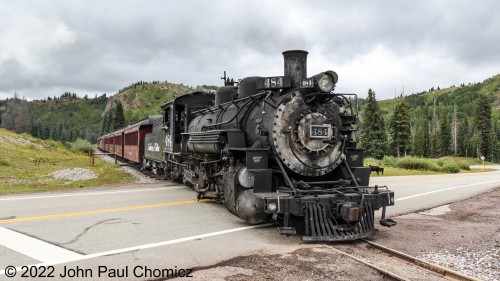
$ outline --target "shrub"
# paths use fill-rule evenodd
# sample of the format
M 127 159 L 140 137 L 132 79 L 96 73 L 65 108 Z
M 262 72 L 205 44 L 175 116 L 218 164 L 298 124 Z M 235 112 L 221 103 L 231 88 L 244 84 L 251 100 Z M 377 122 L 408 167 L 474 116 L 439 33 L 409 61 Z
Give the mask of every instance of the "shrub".
M 84 140 L 79 138 L 73 142 L 70 142 L 69 144 L 71 148 L 71 150 L 86 153 L 88 153 L 88 151 L 94 151 L 94 147 L 91 143 L 86 140 Z
M 381 165 L 390 167 L 399 168 L 410 170 L 417 170 L 438 172 L 449 173 L 458 173 L 462 170 L 470 170 L 470 166 L 466 161 L 450 158 L 432 159 L 415 157 L 411 156 L 406 156 L 398 159 L 398 158 L 390 156 L 386 156 L 381 160 L 377 160 L 368 158 L 366 159 L 373 163 L 376 161 L 377 165 Z
M 462 162 L 457 162 L 456 165 L 460 168 L 458 169 L 465 170 L 470 170 L 470 165 L 466 164 L 468 163 Z
M 460 172 L 460 166 L 454 163 L 446 163 L 446 165 L 445 163 L 441 169 L 442 172 L 449 173 L 456 173 Z
M 382 161 L 383 165 L 393 167 L 398 167 L 398 159 L 396 157 L 388 156 L 384 156 L 384 157 Z
M 365 165 L 370 164 L 377 165 L 381 165 L 382 161 L 381 160 L 369 157 L 364 159 Z
M 398 162 L 398 166 L 401 168 L 413 170 L 423 170 L 434 171 L 438 171 L 440 170 L 439 165 L 434 162 L 431 160 L 422 158 L 410 157 L 403 157 L 405 158 L 401 158 Z

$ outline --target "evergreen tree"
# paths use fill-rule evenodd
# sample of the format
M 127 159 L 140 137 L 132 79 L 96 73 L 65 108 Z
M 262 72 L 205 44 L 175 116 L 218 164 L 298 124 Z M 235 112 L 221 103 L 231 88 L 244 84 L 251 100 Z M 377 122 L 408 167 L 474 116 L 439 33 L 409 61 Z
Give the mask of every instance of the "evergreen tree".
M 499 162 L 500 158 L 500 131 L 498 126 L 493 125 L 492 128 L 490 139 L 491 145 L 491 153 L 490 151 L 491 157 L 491 161 L 495 162 Z
M 108 114 L 109 116 L 108 112 L 105 112 L 103 117 L 102 119 L 101 130 L 101 134 L 107 134 L 108 132 Z
M 428 144 L 429 146 L 429 135 L 428 131 L 429 123 L 426 118 L 421 118 L 418 122 L 416 126 L 414 138 L 414 140 L 412 144 L 413 146 L 413 154 L 416 156 L 421 157 L 425 157 L 429 155 Z
M 458 121 L 457 110 L 457 106 L 458 105 L 454 104 L 454 108 L 453 113 L 451 128 L 451 147 L 454 155 L 458 155 Z
M 458 155 L 461 156 L 468 156 L 468 144 L 469 140 L 468 131 L 468 118 L 464 118 L 459 124 L 458 129 L 457 139 Z
M 104 113 L 104 114 L 102 122 L 102 130 L 101 134 L 107 134 L 113 131 L 113 109 L 111 109 Z
M 406 155 L 406 153 L 410 147 L 411 134 L 410 127 L 410 117 L 409 115 L 410 105 L 402 96 L 394 109 L 393 115 L 390 121 L 390 126 L 391 143 L 393 150 L 398 158 L 402 155 Z
M 108 127 L 108 133 L 109 133 L 113 132 L 116 128 L 114 126 L 114 112 L 115 114 L 114 108 L 113 108 L 108 111 L 108 121 L 107 119 Z
M 108 113 L 107 125 L 106 125 L 108 129 L 107 133 L 109 133 L 115 130 L 113 121 L 114 117 L 114 108 L 113 108 L 109 110 Z
M 435 99 L 433 103 L 433 114 L 431 123 L 429 125 L 429 136 L 430 134 L 429 147 L 430 147 L 429 156 L 433 157 L 437 157 L 438 145 L 437 137 L 438 131 L 438 119 L 437 115 L 436 108 L 437 99 Z
M 34 121 L 34 117 L 32 114 L 30 117 L 31 129 L 30 134 L 35 137 L 37 137 L 37 134 L 38 130 L 37 125 Z
M 38 124 L 34 123 L 32 125 L 30 134 L 34 137 L 38 138 L 39 137 L 38 134 Z
M 439 156 L 445 156 L 450 154 L 451 134 L 451 130 L 450 124 L 448 120 L 446 112 L 442 112 L 439 124 L 438 143 Z
M 60 122 L 57 128 L 57 140 L 63 140 L 64 136 L 63 135 L 63 126 L 62 122 Z
M 423 115 L 421 119 L 416 120 L 415 126 L 412 131 L 411 146 L 411 155 L 422 157 L 427 157 L 429 154 L 429 121 Z
M 119 100 L 117 103 L 114 111 L 113 126 L 114 129 L 118 129 L 124 127 L 125 125 L 125 118 L 122 104 Z
M 42 139 L 43 131 L 42 125 L 40 124 L 38 124 L 37 127 L 36 137 Z
M 367 102 L 361 114 L 362 128 L 360 138 L 361 145 L 366 149 L 365 152 L 368 157 L 373 157 L 377 159 L 382 159 L 387 149 L 388 144 L 383 117 L 377 101 L 375 97 L 375 93 L 369 88 Z
M 49 139 L 50 137 L 50 128 L 47 126 L 43 126 L 43 129 L 41 137 L 43 139 Z
M 477 155 L 477 149 L 475 149 L 475 144 L 477 143 L 477 139 L 474 132 L 475 131 L 475 127 L 473 118 L 472 118 L 468 120 L 467 131 L 467 138 L 466 142 L 467 148 L 467 152 L 466 157 L 476 157 Z
M 423 128 L 426 128 L 424 132 L 424 143 L 425 147 L 424 152 L 424 157 L 429 157 L 430 153 L 429 146 L 430 148 L 430 136 L 428 128 L 429 128 L 429 120 L 425 119 L 424 121 L 425 127 Z
M 489 97 L 485 95 L 481 95 L 477 101 L 475 112 L 475 123 L 478 141 L 476 145 L 477 149 L 478 157 L 483 156 L 490 157 L 491 145 L 491 101 Z

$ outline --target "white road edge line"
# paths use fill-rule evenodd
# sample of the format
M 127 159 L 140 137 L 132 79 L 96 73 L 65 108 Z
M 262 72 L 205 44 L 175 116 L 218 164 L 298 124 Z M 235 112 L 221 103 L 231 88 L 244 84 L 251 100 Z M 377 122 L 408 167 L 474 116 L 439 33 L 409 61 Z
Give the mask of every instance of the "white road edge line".
M 495 181 L 482 182 L 465 185 L 460 186 L 456 186 L 428 192 L 418 194 L 401 198 L 399 198 L 395 199 L 396 202 L 405 200 L 417 197 L 431 194 L 436 193 L 443 191 L 446 191 L 461 188 L 473 186 L 483 184 L 487 184 L 491 183 L 500 182 L 500 180 L 493 180 Z
M 48 266 L 90 259 L 104 256 L 113 255 L 134 251 L 152 248 L 174 244 L 210 237 L 241 231 L 252 229 L 266 227 L 274 224 L 269 223 L 264 224 L 255 225 L 236 228 L 192 236 L 170 240 L 154 243 L 142 245 L 119 249 L 108 251 L 92 254 L 76 256 L 72 258 L 68 258 L 64 260 L 60 259 L 55 262 L 45 262 L 27 266 Z M 0 276 L 5 274 L 5 269 L 0 269 Z M 21 266 L 16 267 L 17 272 L 21 270 Z
M 77 259 L 83 257 L 83 255 L 77 253 L 35 238 L 26 235 L 6 228 L 0 227 L 0 245 L 4 246 L 12 250 L 44 263 L 52 263 L 72 259 Z
M 112 191 L 96 192 L 82 193 L 62 194 L 39 196 L 16 197 L 4 198 L 0 198 L 0 201 L 5 201 L 24 200 L 35 199 L 56 198 L 63 197 L 82 196 L 103 195 L 112 194 L 127 193 L 147 191 L 163 190 L 176 189 L 182 188 L 185 186 L 175 186 L 171 187 L 167 187 L 151 188 L 145 189 L 123 190 Z

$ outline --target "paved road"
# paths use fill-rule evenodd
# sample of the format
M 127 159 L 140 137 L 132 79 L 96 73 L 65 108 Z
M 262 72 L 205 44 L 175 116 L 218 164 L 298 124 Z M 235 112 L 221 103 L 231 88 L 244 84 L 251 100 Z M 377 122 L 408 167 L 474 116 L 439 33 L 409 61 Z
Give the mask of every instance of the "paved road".
M 395 192 L 396 205 L 388 209 L 387 215 L 392 216 L 400 215 L 419 210 L 431 208 L 472 197 L 500 186 L 500 166 L 489 166 L 490 169 L 496 169 L 492 172 L 461 174 L 447 174 L 423 176 L 374 177 L 371 178 L 370 185 L 385 185 Z
M 80 276 L 97 278 L 101 269 L 101 278 L 110 278 L 110 274 L 118 275 L 128 273 L 128 279 L 137 279 L 133 272 L 141 277 L 153 277 L 162 269 L 179 269 L 207 266 L 237 256 L 263 252 L 272 253 L 286 252 L 302 246 L 298 237 L 281 237 L 273 226 L 248 226 L 225 210 L 222 204 L 211 202 L 197 202 L 194 198 L 194 193 L 186 187 L 165 182 L 156 184 L 96 188 L 61 192 L 7 196 L 0 197 L 0 280 L 6 280 L 3 270 L 10 264 L 22 273 L 22 266 L 39 264 L 54 265 L 54 275 L 60 279 L 65 269 L 71 269 Z M 500 186 L 500 171 L 483 173 L 450 175 L 393 177 L 382 177 L 372 178 L 371 184 L 386 185 L 396 192 L 396 205 L 387 211 L 390 216 L 433 207 L 474 196 Z

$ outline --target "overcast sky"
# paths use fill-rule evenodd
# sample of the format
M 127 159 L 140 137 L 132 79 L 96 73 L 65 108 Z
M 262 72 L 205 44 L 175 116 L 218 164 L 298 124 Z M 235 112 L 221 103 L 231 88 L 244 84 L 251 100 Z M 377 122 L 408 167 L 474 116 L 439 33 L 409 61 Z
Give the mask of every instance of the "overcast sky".
M 337 92 L 353 92 L 365 98 L 370 87 L 375 91 L 378 99 L 393 98 L 395 93 L 410 94 L 438 86 L 442 87 L 480 81 L 500 73 L 500 0 L 464 1 L 302 1 L 228 0 L 206 1 L 114 1 L 106 0 L 88 1 L 20 1 L 0 0 L 0 99 L 11 97 L 15 91 L 30 100 L 62 94 L 65 90 L 92 97 L 104 93 L 113 94 L 123 87 L 140 80 L 148 81 L 157 80 L 190 85 L 220 85 L 224 69 L 237 80 L 249 76 L 283 75 L 283 50 L 299 49 L 308 51 L 308 76 L 330 69 L 339 73 Z

